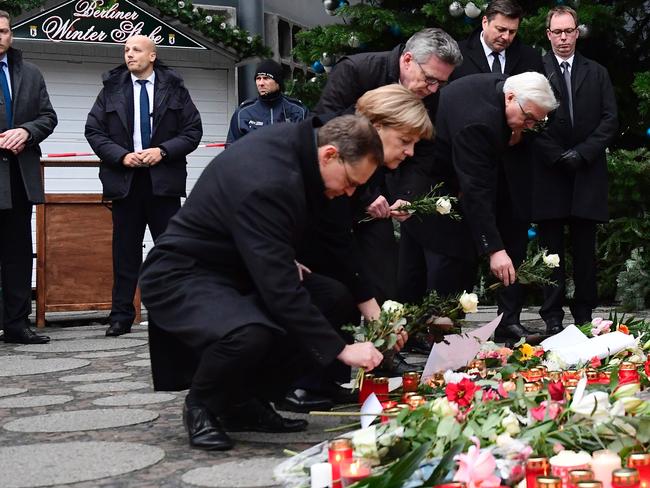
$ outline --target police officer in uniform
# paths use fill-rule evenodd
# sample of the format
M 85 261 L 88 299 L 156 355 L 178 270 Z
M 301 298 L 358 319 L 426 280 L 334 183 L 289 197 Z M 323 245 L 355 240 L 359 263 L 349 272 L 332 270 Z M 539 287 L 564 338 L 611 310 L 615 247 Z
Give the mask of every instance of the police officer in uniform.
M 288 97 L 282 93 L 283 89 L 283 78 L 281 65 L 271 59 L 265 59 L 257 67 L 255 80 L 259 95 L 257 98 L 244 101 L 234 113 L 231 119 L 230 127 L 226 144 L 230 144 L 252 131 L 268 125 L 284 122 L 299 122 L 304 120 L 308 114 L 308 110 L 299 100 Z

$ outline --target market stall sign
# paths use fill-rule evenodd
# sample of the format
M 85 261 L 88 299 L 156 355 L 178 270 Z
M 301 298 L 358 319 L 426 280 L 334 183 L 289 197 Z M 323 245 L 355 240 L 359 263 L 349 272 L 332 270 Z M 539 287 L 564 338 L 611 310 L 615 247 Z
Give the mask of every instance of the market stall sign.
M 112 3 L 101 0 L 71 0 L 49 10 L 34 16 L 13 26 L 13 35 L 15 39 L 36 40 L 47 40 L 57 42 L 65 42 L 103 44 L 122 44 L 129 38 L 136 35 L 147 35 L 159 46 L 196 49 L 208 49 L 128 0 L 120 0 Z

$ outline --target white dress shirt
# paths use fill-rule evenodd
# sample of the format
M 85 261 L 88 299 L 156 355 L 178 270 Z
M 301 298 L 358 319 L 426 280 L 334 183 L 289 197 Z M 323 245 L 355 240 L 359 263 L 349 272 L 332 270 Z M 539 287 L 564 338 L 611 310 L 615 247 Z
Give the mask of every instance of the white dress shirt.
M 134 150 L 135 152 L 142 151 L 142 144 L 140 126 L 140 98 L 141 84 L 136 82 L 140 79 L 132 74 L 131 75 L 133 86 L 134 117 L 133 136 Z M 148 93 L 151 134 L 153 134 L 153 120 L 154 94 L 155 72 L 145 79 L 149 82 L 145 85 Z
M 480 42 L 483 47 L 486 58 L 491 70 L 495 59 L 492 55 L 493 50 L 485 43 L 483 36 L 483 32 L 481 32 L 480 37 Z M 501 69 L 502 75 L 504 72 L 506 61 L 505 50 L 502 50 L 499 54 L 499 58 Z

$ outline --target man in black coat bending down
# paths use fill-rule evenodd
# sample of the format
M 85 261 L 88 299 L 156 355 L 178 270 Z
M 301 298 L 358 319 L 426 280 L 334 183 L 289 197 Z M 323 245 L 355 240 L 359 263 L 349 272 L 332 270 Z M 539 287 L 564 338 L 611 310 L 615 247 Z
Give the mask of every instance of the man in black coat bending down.
M 323 368 L 335 361 L 371 370 L 381 362 L 383 356 L 370 342 L 347 345 L 332 324 L 340 325 L 355 315 L 354 301 L 342 284 L 311 272 L 302 279 L 294 259 L 305 228 L 329 199 L 353 193 L 358 186 L 366 182 L 383 159 L 382 144 L 373 126 L 363 117 L 347 116 L 333 119 L 322 127 L 318 118 L 295 124 L 283 124 L 247 135 L 248 144 L 234 144 L 207 166 L 181 210 L 174 216 L 144 263 L 141 279 L 142 298 L 148 309 L 152 371 L 155 389 L 190 389 L 184 408 L 184 421 L 192 447 L 211 450 L 229 450 L 233 445 L 225 431 L 289 432 L 306 429 L 306 421 L 282 418 L 266 401 L 282 399 L 292 381 L 314 368 Z

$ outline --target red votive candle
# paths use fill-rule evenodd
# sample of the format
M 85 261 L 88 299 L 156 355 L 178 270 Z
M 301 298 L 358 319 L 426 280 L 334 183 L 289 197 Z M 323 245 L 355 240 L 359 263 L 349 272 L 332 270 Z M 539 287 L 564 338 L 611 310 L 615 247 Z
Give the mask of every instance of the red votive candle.
M 398 414 L 400 413 L 401 409 L 396 406 L 395 407 L 388 409 L 384 409 L 382 414 L 380 418 L 381 423 L 387 423 Z
M 377 397 L 380 402 L 388 401 L 389 397 L 389 379 L 385 377 L 381 377 L 377 378 L 374 378 L 374 387 L 373 391 Z
M 627 466 L 638 470 L 640 483 L 641 488 L 650 488 L 650 453 L 631 453 L 628 459 Z
M 612 488 L 640 488 L 639 472 L 634 468 L 623 468 L 612 471 Z
M 640 378 L 635 364 L 631 362 L 626 361 L 621 363 L 618 374 L 619 384 L 634 383 L 640 382 Z
M 371 466 L 366 460 L 360 459 L 351 459 L 349 460 L 345 460 L 341 463 L 340 470 L 342 488 L 346 488 L 359 481 L 371 475 Z
M 433 488 L 466 488 L 466 483 L 459 481 L 453 481 L 447 483 L 436 485 L 435 484 Z
M 577 483 L 584 481 L 590 481 L 594 480 L 594 472 L 590 469 L 577 469 L 569 471 L 568 486 L 570 488 L 577 488 Z
M 341 488 L 341 472 L 340 470 L 342 462 L 346 460 L 351 460 L 353 456 L 353 449 L 351 440 L 346 438 L 338 438 L 340 439 L 335 439 L 329 442 L 328 447 L 328 461 L 332 466 L 332 472 L 333 488 Z
M 402 388 L 403 392 L 417 392 L 420 380 L 420 374 L 417 372 L 405 372 L 402 377 Z
M 358 400 L 360 404 L 363 404 L 367 398 L 374 390 L 374 374 L 364 374 L 363 381 L 361 387 L 359 391 L 359 395 Z
M 549 471 L 549 463 L 547 457 L 529 457 L 526 463 L 525 469 L 526 477 L 526 484 L 527 488 L 536 488 L 536 480 L 538 476 L 544 476 L 548 475 Z

